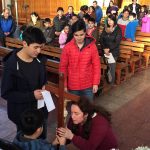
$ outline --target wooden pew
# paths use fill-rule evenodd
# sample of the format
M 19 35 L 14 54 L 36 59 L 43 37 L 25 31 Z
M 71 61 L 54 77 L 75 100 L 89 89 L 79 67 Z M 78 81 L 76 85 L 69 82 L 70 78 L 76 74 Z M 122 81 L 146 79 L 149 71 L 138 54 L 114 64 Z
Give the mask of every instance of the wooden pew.
M 142 55 L 144 58 L 145 63 L 145 67 L 147 68 L 150 60 L 150 33 L 146 33 L 139 31 L 137 31 L 136 34 L 136 41 L 144 43 L 145 46 L 143 55 Z
M 22 48 L 23 47 L 22 42 L 21 40 L 13 38 L 7 37 L 5 39 L 5 43 L 6 47 L 13 48 Z
M 125 82 L 129 73 L 128 69 L 130 60 L 132 55 L 132 51 L 131 50 L 123 49 L 121 48 L 119 57 L 116 64 L 116 83 L 119 84 L 120 84 L 122 80 L 122 75 L 124 79 L 123 79 Z
M 120 50 L 131 50 L 132 52 L 131 58 L 130 59 L 130 63 L 129 61 L 131 69 L 131 73 L 133 74 L 135 73 L 136 65 L 137 63 L 138 65 L 137 69 L 140 69 L 141 67 L 142 54 L 144 51 L 144 44 L 139 42 L 133 42 L 125 41 L 121 41 L 120 46 Z

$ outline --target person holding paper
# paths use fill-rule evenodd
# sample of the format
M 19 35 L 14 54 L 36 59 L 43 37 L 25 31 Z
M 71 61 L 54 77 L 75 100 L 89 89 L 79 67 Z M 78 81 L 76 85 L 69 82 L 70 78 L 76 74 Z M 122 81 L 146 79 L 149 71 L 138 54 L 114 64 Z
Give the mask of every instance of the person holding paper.
M 71 93 L 81 96 L 86 96 L 91 100 L 93 100 L 93 93 L 96 93 L 98 89 L 98 86 L 100 82 L 100 59 L 99 57 L 97 48 L 95 44 L 95 39 L 86 35 L 86 27 L 84 22 L 80 20 L 76 22 L 72 25 L 72 27 L 73 39 L 63 48 L 60 62 L 59 71 L 64 74 L 65 78 L 65 88 Z
M 43 99 L 42 92 L 47 81 L 46 76 L 45 64 L 46 60 L 40 53 L 43 45 L 46 41 L 44 36 L 41 30 L 37 28 L 30 26 L 24 31 L 22 36 L 23 40 L 23 47 L 20 49 L 16 49 L 14 50 L 10 53 L 3 59 L 4 65 L 3 76 L 2 74 L 1 94 L 2 98 L 6 99 L 7 101 L 7 105 L 8 117 L 11 121 L 15 123 L 17 127 L 17 131 L 20 131 L 20 114 L 27 109 L 37 109 L 37 101 Z M 47 123 L 46 122 L 48 115 L 48 113 L 45 106 L 42 110 L 44 113 L 44 121 L 45 119 L 44 130 L 42 136 L 42 138 L 46 138 L 46 132 L 47 134 L 46 127 Z
M 109 57 L 111 53 L 115 60 L 116 61 L 119 55 L 119 48 L 122 37 L 122 33 L 120 28 L 117 24 L 117 21 L 116 16 L 112 15 L 109 15 L 108 18 L 107 23 L 107 27 L 105 27 L 100 37 L 100 42 L 103 52 L 104 55 L 105 53 L 105 56 Z M 113 62 L 108 64 L 111 69 L 112 80 L 111 84 L 112 86 L 115 85 L 115 76 L 116 62 Z

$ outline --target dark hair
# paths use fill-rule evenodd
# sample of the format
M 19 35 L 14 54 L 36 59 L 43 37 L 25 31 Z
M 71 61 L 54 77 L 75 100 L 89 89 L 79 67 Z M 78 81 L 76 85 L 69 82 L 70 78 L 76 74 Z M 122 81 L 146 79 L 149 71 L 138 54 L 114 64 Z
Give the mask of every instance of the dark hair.
M 122 13 L 126 12 L 126 11 L 130 13 L 131 12 L 127 9 L 124 9 Z
M 79 16 L 77 14 L 73 14 L 71 18 L 74 16 L 76 16 L 79 20 Z
M 76 102 L 72 102 L 72 105 L 77 105 L 83 113 L 84 115 L 88 114 L 87 119 L 83 126 L 83 138 L 84 138 L 88 139 L 90 134 L 92 119 L 92 118 L 95 112 L 96 113 L 97 113 L 101 115 L 107 120 L 109 121 L 107 122 L 111 122 L 111 114 L 102 107 L 100 106 L 96 106 L 92 103 L 90 102 L 88 98 L 84 97 L 80 97 L 80 100 Z M 73 123 L 72 132 L 75 134 L 76 133 L 78 129 L 78 125 L 74 125 Z
M 92 8 L 93 12 L 95 12 L 95 10 L 94 6 L 90 6 L 89 8 Z
M 72 34 L 73 34 L 78 31 L 84 30 L 85 33 L 86 31 L 86 26 L 84 21 L 80 20 L 79 20 L 73 24 L 71 30 L 72 28 Z
M 35 43 L 41 44 L 46 43 L 46 40 L 44 36 L 42 31 L 38 28 L 32 26 L 28 26 L 30 27 L 27 27 L 25 31 L 23 32 L 22 37 L 23 41 L 26 41 L 28 45 Z
M 73 11 L 74 9 L 74 7 L 73 6 L 68 6 L 68 10 L 69 8 L 70 7 L 71 7 Z
M 20 31 L 24 31 L 23 32 L 26 30 L 27 26 L 25 24 L 20 27 Z
M 64 9 L 62 7 L 58 7 L 57 9 L 57 13 L 59 11 L 63 11 L 64 13 Z
M 87 20 L 91 19 L 90 18 L 90 15 L 88 14 L 84 14 L 83 17 L 84 18 Z
M 44 21 L 44 23 L 49 22 L 47 23 L 51 23 L 51 19 L 49 18 L 45 18 Z
M 147 14 L 148 13 L 148 9 L 146 5 L 142 5 L 141 8 L 143 7 L 144 8 L 144 12 Z
M 34 110 L 26 110 L 26 111 L 22 113 L 20 122 L 21 124 L 20 129 L 21 127 L 22 132 L 27 135 L 31 135 L 34 134 L 37 129 L 43 126 L 44 118 L 44 117 L 43 113 L 39 110 L 32 109 Z
M 112 14 L 107 17 L 114 21 L 114 26 L 117 25 L 117 19 L 115 15 Z M 110 27 L 108 23 L 108 19 L 107 22 L 107 26 Z
M 37 20 L 40 20 L 40 18 L 38 14 L 39 13 L 33 12 L 29 15 L 33 15 L 37 17 Z
M 84 12 L 84 13 L 88 10 L 88 6 L 86 5 L 84 5 L 80 7 L 80 10 Z
M 97 4 L 97 1 L 94 1 L 92 2 Z
M 95 23 L 95 19 L 91 17 L 90 17 L 88 21 L 90 21 L 94 23 Z
M 129 16 L 133 16 L 133 18 L 136 18 L 136 13 L 131 12 L 129 15 Z

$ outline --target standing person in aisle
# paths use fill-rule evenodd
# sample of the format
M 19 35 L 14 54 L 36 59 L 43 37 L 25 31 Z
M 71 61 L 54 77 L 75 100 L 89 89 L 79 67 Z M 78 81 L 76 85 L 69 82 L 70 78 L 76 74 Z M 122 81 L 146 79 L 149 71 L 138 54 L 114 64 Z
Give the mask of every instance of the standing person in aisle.
M 4 69 L 2 78 L 1 91 L 1 97 L 7 100 L 7 107 L 8 117 L 12 122 L 16 124 L 17 130 L 18 131 L 20 131 L 20 114 L 27 109 L 37 109 L 37 102 L 43 98 L 41 91 L 45 89 L 45 85 L 47 81 L 46 78 L 46 74 L 45 65 L 46 59 L 40 54 L 42 46 L 43 46 L 46 41 L 44 36 L 41 30 L 32 26 L 30 26 L 24 31 L 22 36 L 23 40 L 23 47 L 20 49 L 15 49 L 6 56 L 3 61 L 4 63 Z M 45 107 L 41 109 L 43 111 L 44 115 L 44 121 L 42 139 L 46 138 L 47 128 L 47 121 L 48 113 L 46 107 Z

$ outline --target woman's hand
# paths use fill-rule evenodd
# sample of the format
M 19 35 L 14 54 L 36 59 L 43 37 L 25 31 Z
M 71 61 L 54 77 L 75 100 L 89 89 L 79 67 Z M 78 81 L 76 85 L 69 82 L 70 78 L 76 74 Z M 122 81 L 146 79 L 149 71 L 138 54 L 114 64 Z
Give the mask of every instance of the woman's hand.
M 57 134 L 56 137 L 54 141 L 51 143 L 54 145 L 59 145 L 57 144 L 64 145 L 65 145 L 66 141 L 66 138 L 58 136 Z
M 72 139 L 74 135 L 71 131 L 72 130 L 70 130 L 67 128 L 61 128 L 63 127 L 57 129 L 57 135 L 61 137 L 65 137 L 64 138 L 72 140 Z

